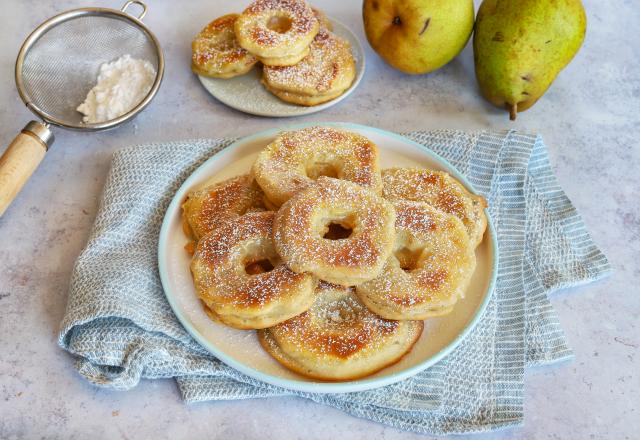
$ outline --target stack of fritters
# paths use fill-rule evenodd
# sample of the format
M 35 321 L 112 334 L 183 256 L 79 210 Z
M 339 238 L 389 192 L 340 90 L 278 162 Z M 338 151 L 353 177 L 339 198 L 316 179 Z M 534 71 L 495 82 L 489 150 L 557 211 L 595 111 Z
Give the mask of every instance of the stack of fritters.
M 260 153 L 250 173 L 216 183 L 208 183 L 190 193 L 183 205 L 184 228 L 191 241 L 187 248 L 194 253 L 191 267 L 197 293 L 213 319 L 239 329 L 258 329 L 261 344 L 278 362 L 299 373 L 324 380 L 347 380 L 368 375 L 400 359 L 415 344 L 423 329 L 422 319 L 449 314 L 467 289 L 476 264 L 474 248 L 481 242 L 486 226 L 485 199 L 472 194 L 446 172 L 416 168 L 380 169 L 377 145 L 359 134 L 320 126 L 281 133 Z
M 268 91 L 284 101 L 306 106 L 318 105 L 336 98 L 344 93 L 352 84 L 356 74 L 355 63 L 349 42 L 333 34 L 331 23 L 321 11 L 312 7 L 303 0 L 255 0 L 240 14 L 228 14 L 213 21 L 198 34 L 192 44 L 192 69 L 196 74 L 218 78 L 230 78 L 247 73 L 260 61 L 263 66 L 263 83 Z

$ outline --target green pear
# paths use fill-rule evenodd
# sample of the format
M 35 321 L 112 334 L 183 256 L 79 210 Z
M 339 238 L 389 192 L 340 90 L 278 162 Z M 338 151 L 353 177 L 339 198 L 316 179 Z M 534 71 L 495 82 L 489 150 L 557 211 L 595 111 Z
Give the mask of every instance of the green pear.
M 509 111 L 511 120 L 515 119 L 518 111 L 524 111 L 533 105 L 545 92 L 559 73 L 572 59 L 579 49 L 584 39 L 586 28 L 586 16 L 581 0 L 484 0 L 478 11 L 473 42 L 476 77 L 483 95 L 492 103 Z

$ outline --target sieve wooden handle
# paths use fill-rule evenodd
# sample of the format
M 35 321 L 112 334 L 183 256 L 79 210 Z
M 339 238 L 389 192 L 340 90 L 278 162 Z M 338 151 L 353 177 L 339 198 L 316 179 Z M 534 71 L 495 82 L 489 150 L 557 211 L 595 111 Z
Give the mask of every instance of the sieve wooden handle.
M 32 121 L 15 138 L 0 158 L 0 218 L 43 159 L 49 145 L 53 140 L 52 134 L 44 124 Z

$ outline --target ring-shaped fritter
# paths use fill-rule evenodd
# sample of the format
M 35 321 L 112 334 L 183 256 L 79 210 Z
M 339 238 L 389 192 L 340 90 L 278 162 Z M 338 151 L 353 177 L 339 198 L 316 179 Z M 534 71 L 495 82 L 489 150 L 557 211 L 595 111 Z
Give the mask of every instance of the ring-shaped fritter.
M 271 206 L 279 207 L 297 192 L 309 186 L 320 176 L 325 176 L 352 182 L 379 194 L 382 186 L 380 174 L 379 155 L 377 146 L 367 138 L 355 133 L 328 127 L 309 127 L 299 130 L 280 133 L 258 156 L 252 168 L 253 175 L 269 200 Z
M 449 313 L 459 298 L 463 297 L 475 269 L 476 263 L 474 248 L 462 223 L 457 217 L 439 210 L 425 203 L 405 201 L 396 202 L 395 242 L 393 253 L 378 277 L 372 280 L 356 286 L 357 295 L 370 310 L 387 319 L 408 320 L 420 320 Z
M 486 200 L 481 196 L 470 193 L 463 185 L 449 174 L 443 171 L 415 168 L 390 168 L 382 171 L 383 189 L 383 196 L 391 201 L 402 200 L 407 200 L 427 203 L 445 212 L 455 215 L 463 222 L 474 246 L 480 245 L 487 226 L 487 218 L 484 210 L 487 206 Z
M 256 212 L 246 214 L 226 223 L 201 239 L 198 243 L 191 265 L 196 291 L 199 297 L 224 324 L 241 329 L 256 329 L 270 327 L 302 313 L 310 307 L 315 299 L 314 290 L 317 281 L 309 273 L 296 273 L 290 270 L 277 254 L 272 237 L 274 212 Z
M 239 14 L 228 14 L 213 21 L 198 33 L 192 43 L 192 71 L 197 74 L 209 77 L 220 78 L 230 78 L 247 73 L 258 62 L 257 58 L 238 45 L 233 26 Z
M 256 0 L 247 7 L 240 15 L 235 24 L 235 33 L 240 45 L 258 58 L 264 65 L 294 65 L 308 53 L 308 48 L 320 28 L 320 24 L 311 7 L 304 0 Z
M 265 210 L 264 201 L 264 194 L 250 175 L 244 174 L 220 182 L 206 183 L 201 187 L 190 192 L 182 205 L 183 217 L 183 228 L 186 234 L 196 241 L 215 229 L 227 220 L 236 218 L 248 212 Z
M 322 280 L 345 286 L 353 286 L 377 277 L 391 254 L 393 248 L 395 233 L 395 211 L 392 204 L 374 193 L 351 182 L 325 177 L 319 177 L 315 184 L 299 192 L 283 205 L 276 214 L 274 224 L 274 239 L 277 252 L 293 271 L 301 273 L 309 272 Z M 335 230 L 343 231 L 337 236 L 331 236 Z
M 304 313 L 276 326 L 258 332 L 259 339 L 265 350 L 286 367 L 302 375 L 322 380 L 338 381 L 355 379 L 372 374 L 400 360 L 412 347 L 421 335 L 424 325 L 422 321 L 392 321 L 381 318 L 370 311 L 359 301 L 352 288 L 342 287 L 320 282 L 316 300 L 312 307 Z
M 352 84 L 356 75 L 356 67 L 350 44 L 345 40 L 325 29 L 321 29 L 311 44 L 309 54 L 296 64 L 291 66 L 264 66 L 262 82 L 269 91 L 284 101 L 307 106 L 317 105 L 336 98 L 344 93 Z

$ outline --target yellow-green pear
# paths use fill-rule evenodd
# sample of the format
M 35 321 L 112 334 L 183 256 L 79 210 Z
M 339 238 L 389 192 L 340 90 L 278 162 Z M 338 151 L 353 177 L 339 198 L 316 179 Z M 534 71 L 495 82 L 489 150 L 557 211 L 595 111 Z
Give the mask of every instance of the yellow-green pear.
M 559 73 L 572 59 L 579 49 L 584 39 L 586 28 L 586 16 L 581 0 L 484 0 L 478 11 L 473 42 L 476 77 L 483 95 L 494 104 L 507 109 L 513 121 L 518 111 L 524 111 L 533 105 L 545 92 Z
M 452 60 L 465 46 L 473 30 L 474 16 L 473 0 L 363 0 L 363 17 L 365 32 L 370 45 L 384 60 L 397 69 L 410 74 L 423 74 L 437 69 Z

